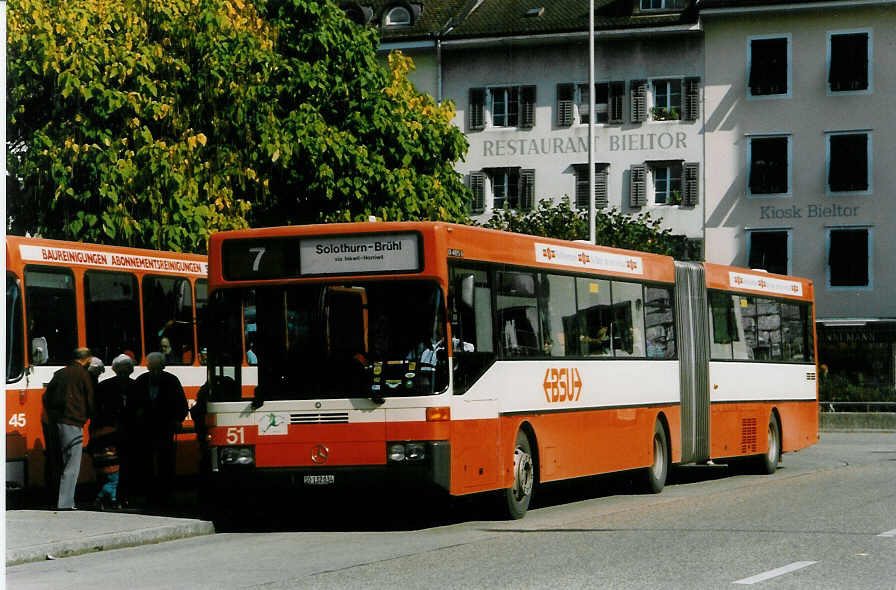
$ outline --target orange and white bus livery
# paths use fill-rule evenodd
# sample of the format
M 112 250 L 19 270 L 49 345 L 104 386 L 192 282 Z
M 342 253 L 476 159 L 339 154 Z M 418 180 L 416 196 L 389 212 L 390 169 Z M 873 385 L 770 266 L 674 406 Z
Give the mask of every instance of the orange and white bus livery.
M 257 229 L 216 234 L 211 238 L 209 256 L 211 389 L 206 420 L 212 476 L 228 486 L 250 485 L 270 476 L 299 487 L 358 485 L 358 481 L 411 481 L 436 487 L 456 496 L 498 490 L 507 517 L 522 518 L 539 483 L 634 469 L 645 491 L 660 492 L 670 465 L 749 456 L 761 473 L 774 472 L 782 452 L 798 450 L 818 441 L 813 294 L 810 280 L 710 264 L 677 262 L 664 256 L 437 222 L 379 223 L 375 222 Z

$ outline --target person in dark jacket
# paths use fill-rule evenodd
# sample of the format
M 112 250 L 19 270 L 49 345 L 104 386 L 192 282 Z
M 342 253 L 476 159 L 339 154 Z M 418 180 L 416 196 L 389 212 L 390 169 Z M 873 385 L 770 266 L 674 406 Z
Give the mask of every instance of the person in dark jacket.
M 133 370 L 133 360 L 124 353 L 113 359 L 112 368 L 115 376 L 100 382 L 95 393 L 95 414 L 91 420 L 90 437 L 90 447 L 96 472 L 103 480 L 95 501 L 94 506 L 101 510 L 107 507 L 118 508 L 122 499 L 120 478 L 125 470 L 124 449 L 124 436 L 126 432 L 123 426 L 124 409 L 129 398 L 133 399 L 135 383 L 130 377 Z
M 94 393 L 92 379 L 87 371 L 91 358 L 91 351 L 86 348 L 77 348 L 73 354 L 73 359 L 70 364 L 54 373 L 43 398 L 44 405 L 50 425 L 55 424 L 61 451 L 62 472 L 60 477 L 57 510 L 75 510 L 75 490 L 80 470 L 83 442 L 83 429 L 89 418 L 94 412 Z
M 145 483 L 144 490 L 149 493 L 149 500 L 153 503 L 164 506 L 169 499 L 175 472 L 175 434 L 179 432 L 188 411 L 187 401 L 179 378 L 165 370 L 165 361 L 162 353 L 154 352 L 147 355 L 148 372 L 141 375 L 135 380 L 135 404 L 129 404 L 127 413 L 131 415 L 134 430 L 131 437 L 135 453 L 133 471 L 141 474 Z

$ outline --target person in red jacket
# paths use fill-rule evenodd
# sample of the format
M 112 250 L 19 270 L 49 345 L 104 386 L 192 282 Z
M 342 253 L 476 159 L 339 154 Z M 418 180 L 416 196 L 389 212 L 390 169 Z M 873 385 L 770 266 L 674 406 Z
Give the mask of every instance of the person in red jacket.
M 83 445 L 83 429 L 89 418 L 94 412 L 94 393 L 92 380 L 87 370 L 91 360 L 91 351 L 86 348 L 77 348 L 69 365 L 55 372 L 43 397 L 44 406 L 51 428 L 55 425 L 61 452 L 62 473 L 60 479 L 57 506 L 57 510 L 75 510 L 75 490 L 80 470 Z
M 130 421 L 134 428 L 131 437 L 135 454 L 134 471 L 143 474 L 143 490 L 148 493 L 150 503 L 162 506 L 168 503 L 175 473 L 175 434 L 179 432 L 188 411 L 187 401 L 180 381 L 175 375 L 166 371 L 164 356 L 157 351 L 147 355 L 147 372 L 137 377 L 134 388 L 135 404 L 128 402 L 127 413 L 132 414 Z

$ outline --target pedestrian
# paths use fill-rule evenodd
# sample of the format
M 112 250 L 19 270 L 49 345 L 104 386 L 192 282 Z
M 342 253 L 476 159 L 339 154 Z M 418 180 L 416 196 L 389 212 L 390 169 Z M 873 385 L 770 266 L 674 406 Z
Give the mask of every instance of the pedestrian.
M 125 409 L 129 397 L 133 399 L 135 383 L 130 377 L 133 370 L 133 360 L 124 353 L 113 359 L 112 368 L 115 376 L 99 383 L 95 393 L 95 413 L 91 423 L 89 447 L 94 461 L 94 467 L 101 485 L 94 504 L 95 508 L 102 510 L 106 508 L 120 509 L 123 494 L 120 493 L 122 475 L 125 470 L 124 447 L 124 439 L 126 432 L 124 427 Z
M 90 349 L 78 347 L 73 353 L 71 362 L 65 367 L 55 372 L 44 395 L 43 401 L 50 427 L 55 424 L 58 435 L 59 452 L 61 459 L 61 472 L 57 502 L 57 510 L 75 510 L 75 490 L 80 470 L 83 440 L 83 429 L 89 418 L 94 412 L 94 393 L 92 380 L 87 370 L 91 359 Z
M 144 478 L 143 491 L 147 492 L 150 503 L 163 506 L 169 501 L 175 473 L 175 436 L 180 430 L 188 411 L 187 401 L 180 381 L 175 375 L 165 370 L 164 356 L 157 351 L 147 355 L 147 372 L 137 378 L 135 384 L 135 407 L 127 409 L 129 414 L 133 411 L 135 418 L 134 432 L 131 439 L 135 453 L 133 471 L 139 471 Z

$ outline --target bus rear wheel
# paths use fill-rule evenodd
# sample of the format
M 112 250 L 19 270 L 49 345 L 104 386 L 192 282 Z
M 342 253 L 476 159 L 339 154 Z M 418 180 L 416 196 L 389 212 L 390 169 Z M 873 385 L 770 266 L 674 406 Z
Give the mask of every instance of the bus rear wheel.
M 664 428 L 658 420 L 655 425 L 652 441 L 652 462 L 650 466 L 642 470 L 642 487 L 646 493 L 660 493 L 664 487 L 667 478 L 669 467 L 669 449 L 668 440 Z
M 513 467 L 514 479 L 511 487 L 502 491 L 504 515 L 511 519 L 520 519 L 526 514 L 533 495 L 536 478 L 536 470 L 529 438 L 522 430 L 517 433 L 513 457 Z
M 761 474 L 769 475 L 775 473 L 781 454 L 781 434 L 777 419 L 773 412 L 769 419 L 767 431 L 767 452 L 757 457 L 756 466 L 756 470 Z

